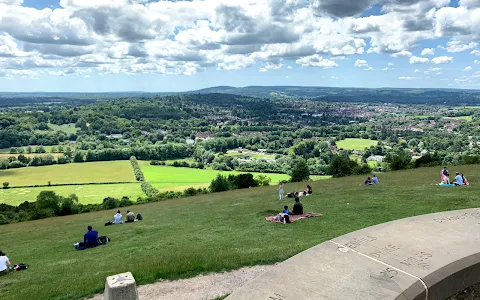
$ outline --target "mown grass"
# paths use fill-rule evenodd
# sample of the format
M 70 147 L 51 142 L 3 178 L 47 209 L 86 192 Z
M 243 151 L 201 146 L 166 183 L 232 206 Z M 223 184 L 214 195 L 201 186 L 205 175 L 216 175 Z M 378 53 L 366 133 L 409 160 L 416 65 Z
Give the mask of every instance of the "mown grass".
M 265 221 L 264 217 L 280 212 L 284 204 L 293 205 L 291 200 L 278 201 L 276 187 L 265 187 L 205 195 L 137 206 L 129 209 L 144 215 L 144 220 L 133 224 L 103 227 L 104 222 L 112 218 L 114 210 L 0 226 L 1 246 L 13 263 L 24 262 L 30 265 L 29 270 L 7 275 L 0 280 L 0 293 L 2 300 L 25 299 L 74 299 L 103 291 L 106 276 L 131 270 L 139 284 L 149 283 L 161 278 L 170 279 L 187 277 L 206 272 L 229 270 L 245 266 L 282 261 L 300 252 L 324 241 L 361 228 L 396 219 L 434 212 L 474 207 L 480 207 L 480 187 L 476 184 L 480 179 L 480 166 L 450 167 L 451 172 L 464 171 L 472 186 L 449 188 L 436 186 L 439 181 L 439 168 L 429 168 L 387 173 L 380 176 L 381 186 L 363 186 L 364 176 L 312 182 L 314 193 L 312 197 L 302 199 L 306 211 L 325 213 L 323 217 L 310 219 L 287 225 L 274 224 Z M 81 239 L 89 223 L 112 240 L 107 246 L 76 252 L 71 244 Z M 285 190 L 303 190 L 304 183 L 286 185 Z
M 347 150 L 355 150 L 362 151 L 366 148 L 369 148 L 378 144 L 378 141 L 356 138 L 347 138 L 347 139 L 340 141 L 337 142 L 337 146 L 340 150 L 340 148 Z
M 49 187 L 27 188 L 4 189 L 0 189 L 0 203 L 4 203 L 16 206 L 26 201 L 32 202 L 36 201 L 38 194 L 43 191 L 53 191 L 62 196 L 67 196 L 74 194 L 78 196 L 80 204 L 93 204 L 102 203 L 103 199 L 107 197 L 113 197 L 119 199 L 125 196 L 134 201 L 140 196 L 145 197 L 144 193 L 142 192 L 140 183 L 129 183 L 127 184 L 111 184 L 89 185 L 81 185 L 63 186 Z
M 455 117 L 452 119 L 460 120 L 464 120 L 468 122 L 470 122 L 474 119 L 473 118 L 472 116 L 458 116 L 460 117 Z
M 225 172 L 208 169 L 203 169 L 181 168 L 169 166 L 151 166 L 148 161 L 141 161 L 139 163 L 146 179 L 149 182 L 155 187 L 163 190 L 182 189 L 187 188 L 192 186 L 197 187 L 207 187 L 211 182 L 219 173 L 226 175 L 231 174 L 250 173 L 255 176 L 260 175 L 265 175 L 271 178 L 271 183 L 275 185 L 284 180 L 289 180 L 291 176 L 284 174 L 277 174 L 245 172 L 238 172 L 234 171 L 230 172 Z M 330 176 L 311 176 L 312 180 L 326 179 Z
M 30 167 L 15 169 L 0 170 L 0 182 L 10 182 L 10 186 L 47 185 L 49 180 L 53 184 L 81 183 L 104 182 L 135 182 L 135 178 L 133 174 L 133 170 L 129 161 L 113 161 L 109 162 L 75 163 L 70 164 L 34 167 Z

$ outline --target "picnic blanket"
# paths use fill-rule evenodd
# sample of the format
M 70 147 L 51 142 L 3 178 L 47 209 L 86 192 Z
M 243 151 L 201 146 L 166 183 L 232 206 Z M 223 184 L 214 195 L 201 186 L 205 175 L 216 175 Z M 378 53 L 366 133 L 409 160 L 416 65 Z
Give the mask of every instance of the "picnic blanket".
M 311 213 L 306 213 L 299 215 L 291 215 L 290 218 L 290 222 L 293 223 L 293 222 L 308 218 L 316 217 L 320 217 L 324 215 L 320 213 L 313 213 L 309 212 Z M 276 216 L 269 216 L 271 217 L 266 217 L 266 220 L 270 222 L 280 223 L 284 224 L 276 219 Z

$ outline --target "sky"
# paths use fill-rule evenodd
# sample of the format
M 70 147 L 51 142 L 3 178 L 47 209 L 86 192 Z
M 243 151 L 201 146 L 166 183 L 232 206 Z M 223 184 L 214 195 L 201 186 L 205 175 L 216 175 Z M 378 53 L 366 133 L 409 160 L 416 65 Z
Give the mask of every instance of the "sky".
M 124 91 L 167 92 L 187 91 L 216 86 L 283 85 L 348 87 L 445 88 L 480 89 L 480 0 L 204 0 L 178 1 L 120 0 L 0 0 L 0 92 L 101 92 Z

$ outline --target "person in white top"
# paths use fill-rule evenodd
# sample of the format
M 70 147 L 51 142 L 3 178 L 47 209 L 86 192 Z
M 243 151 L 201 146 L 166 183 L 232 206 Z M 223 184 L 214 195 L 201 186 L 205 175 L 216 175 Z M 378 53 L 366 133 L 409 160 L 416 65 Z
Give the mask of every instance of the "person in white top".
M 114 215 L 114 219 L 113 224 L 122 224 L 123 222 L 122 216 L 120 210 L 119 211 L 118 209 L 117 214 Z
M 0 275 L 2 275 L 7 274 L 11 265 L 9 260 L 5 253 L 3 253 L 0 249 Z

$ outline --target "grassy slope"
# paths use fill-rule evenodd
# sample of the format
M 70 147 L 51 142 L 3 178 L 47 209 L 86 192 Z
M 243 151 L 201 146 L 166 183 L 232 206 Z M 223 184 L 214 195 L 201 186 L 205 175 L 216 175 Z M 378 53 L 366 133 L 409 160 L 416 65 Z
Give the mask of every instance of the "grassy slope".
M 0 170 L 0 182 L 10 182 L 10 186 L 22 186 L 47 184 L 49 180 L 53 184 L 78 183 L 105 182 L 135 182 L 133 170 L 129 161 L 115 161 L 111 162 L 100 162 L 72 164 L 22 168 L 16 169 Z
M 438 167 L 388 173 L 380 176 L 381 185 L 368 187 L 361 185 L 365 177 L 353 177 L 313 182 L 314 196 L 302 200 L 306 210 L 325 213 L 324 217 L 305 220 L 287 226 L 265 222 L 264 217 L 280 211 L 285 203 L 292 205 L 292 200 L 278 201 L 276 187 L 258 188 L 179 199 L 133 207 L 133 212 L 144 214 L 144 222 L 117 226 L 103 227 L 104 222 L 112 218 L 114 210 L 0 226 L 0 237 L 3 249 L 14 263 L 23 262 L 30 264 L 29 270 L 3 277 L 0 281 L 0 292 L 2 300 L 19 299 L 69 299 L 103 291 L 105 276 L 131 270 L 139 284 L 152 282 L 160 278 L 176 278 L 195 275 L 202 272 L 226 270 L 248 265 L 281 261 L 328 239 L 368 226 L 400 218 L 434 212 L 480 206 L 480 186 L 475 184 L 480 178 L 480 165 L 457 168 L 451 167 L 451 172 L 468 170 L 467 177 L 473 186 L 457 188 L 443 188 L 434 185 L 439 182 Z M 79 252 L 74 251 L 72 244 L 81 239 L 88 223 L 100 230 L 100 234 L 109 236 L 113 241 L 106 246 Z M 287 184 L 286 190 L 302 189 L 304 184 Z M 295 237 L 286 247 L 281 245 L 286 237 Z
M 368 148 L 373 145 L 375 145 L 379 142 L 376 141 L 364 139 L 354 138 L 347 138 L 347 139 L 337 142 L 337 146 L 338 148 L 342 148 L 346 150 L 355 150 L 362 151 L 366 148 Z
M 76 194 L 79 198 L 79 203 L 88 204 L 102 203 L 103 199 L 107 197 L 113 197 L 119 199 L 126 196 L 135 201 L 140 196 L 145 196 L 141 189 L 140 183 L 129 183 L 127 184 L 92 185 L 65 186 L 51 187 L 27 188 L 9 189 L 5 190 L 0 188 L 0 203 L 5 203 L 11 205 L 19 205 L 25 201 L 34 202 L 41 191 L 53 191 L 60 195 L 67 196 L 71 194 Z

